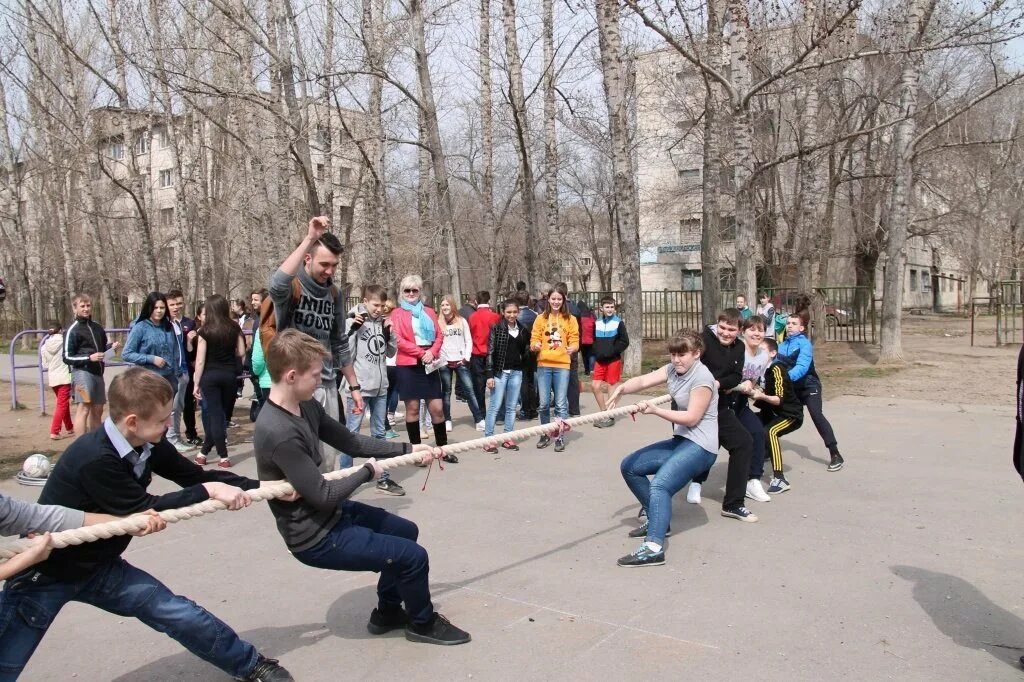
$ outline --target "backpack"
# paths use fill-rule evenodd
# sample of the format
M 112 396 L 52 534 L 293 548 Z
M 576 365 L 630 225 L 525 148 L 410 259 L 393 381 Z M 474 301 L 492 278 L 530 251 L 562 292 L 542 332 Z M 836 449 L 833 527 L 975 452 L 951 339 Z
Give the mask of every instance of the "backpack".
M 266 352 L 278 330 L 275 309 L 271 297 L 267 296 L 262 302 L 260 310 L 259 323 L 258 327 L 262 346 Z M 297 277 L 292 279 L 292 303 L 293 307 L 298 303 L 301 297 L 301 285 Z M 332 298 L 336 299 L 338 295 L 338 288 L 332 284 L 330 290 Z M 289 328 L 289 324 L 281 329 Z
M 594 316 L 590 315 L 586 315 L 581 318 L 581 345 L 594 345 L 595 331 L 596 320 Z

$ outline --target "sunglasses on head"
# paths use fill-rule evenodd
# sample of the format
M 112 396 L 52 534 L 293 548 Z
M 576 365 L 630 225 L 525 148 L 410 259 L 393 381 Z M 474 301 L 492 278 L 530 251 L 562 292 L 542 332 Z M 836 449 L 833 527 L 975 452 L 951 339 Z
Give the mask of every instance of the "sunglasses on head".
M 420 291 L 420 289 L 412 288 L 407 288 L 402 291 L 407 294 L 418 294 Z

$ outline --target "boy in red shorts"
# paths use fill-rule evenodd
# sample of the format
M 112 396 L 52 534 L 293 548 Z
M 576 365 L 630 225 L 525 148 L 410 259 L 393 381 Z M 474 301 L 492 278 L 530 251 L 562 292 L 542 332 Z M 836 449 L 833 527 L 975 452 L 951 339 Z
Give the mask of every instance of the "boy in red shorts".
M 616 313 L 616 301 L 610 297 L 603 297 L 600 302 L 600 311 L 595 323 L 593 353 L 595 364 L 592 375 L 592 389 L 601 412 L 606 410 L 606 396 L 611 394 L 620 380 L 623 366 L 622 355 L 629 345 L 629 340 L 624 321 Z M 599 429 L 614 426 L 614 418 L 609 417 L 594 424 Z

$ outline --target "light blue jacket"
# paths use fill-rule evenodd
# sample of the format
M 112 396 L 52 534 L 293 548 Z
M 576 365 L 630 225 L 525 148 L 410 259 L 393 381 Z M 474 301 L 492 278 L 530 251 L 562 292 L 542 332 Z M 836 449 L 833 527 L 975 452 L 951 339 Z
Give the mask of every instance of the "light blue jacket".
M 778 358 L 788 369 L 789 380 L 795 384 L 801 381 L 807 376 L 817 376 L 813 363 L 813 347 L 810 341 L 804 333 L 789 336 L 779 345 Z
M 170 380 L 175 380 L 182 372 L 181 347 L 172 328 L 158 327 L 148 319 L 136 322 L 129 333 L 121 358 L 126 362 L 147 368 Z M 156 356 L 164 359 L 166 364 L 162 367 L 157 367 L 154 363 Z

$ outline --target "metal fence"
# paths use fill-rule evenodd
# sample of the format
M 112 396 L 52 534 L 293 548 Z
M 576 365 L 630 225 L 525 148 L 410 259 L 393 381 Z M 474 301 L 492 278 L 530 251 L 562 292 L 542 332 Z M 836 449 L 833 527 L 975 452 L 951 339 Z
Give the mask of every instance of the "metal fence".
M 874 343 L 877 337 L 877 308 L 870 287 L 845 286 L 816 288 L 811 298 L 812 322 L 818 335 L 823 334 L 827 341 Z M 664 340 L 677 330 L 699 328 L 702 320 L 701 290 L 642 291 L 643 321 L 643 339 L 648 340 Z M 798 310 L 802 293 L 794 288 L 771 288 L 763 290 L 768 292 L 777 311 L 782 314 Z M 622 306 L 624 299 L 623 291 L 606 292 L 570 292 L 570 300 L 583 301 L 596 310 L 602 297 L 611 296 Z M 722 290 L 720 308 L 735 306 L 735 290 Z M 816 307 L 822 320 L 813 319 Z M 756 309 L 757 302 L 750 302 L 751 309 Z
M 997 318 L 996 331 L 996 345 L 1024 343 L 1024 281 L 1001 281 L 996 283 L 995 289 Z

